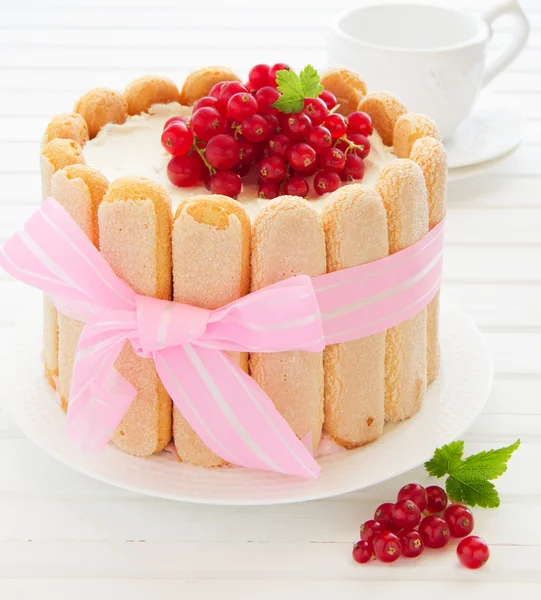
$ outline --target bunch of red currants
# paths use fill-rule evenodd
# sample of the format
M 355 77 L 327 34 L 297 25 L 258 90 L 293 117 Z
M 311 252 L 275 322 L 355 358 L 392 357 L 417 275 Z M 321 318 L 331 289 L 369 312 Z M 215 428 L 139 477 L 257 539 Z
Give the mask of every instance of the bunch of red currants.
M 279 63 L 272 66 L 260 64 L 251 68 L 247 84 L 236 81 L 224 81 L 214 85 L 207 95 L 194 104 L 191 118 L 175 117 L 166 121 L 161 139 L 164 147 L 173 157 L 169 162 L 167 171 L 170 182 L 179 187 L 192 187 L 202 181 L 211 192 L 236 198 L 242 191 L 243 178 L 253 169 L 257 170 L 258 194 L 260 198 L 271 199 L 283 194 L 306 197 L 309 192 L 309 178 L 313 176 L 313 187 L 318 196 L 334 191 L 344 182 L 352 182 L 363 178 L 365 170 L 364 160 L 370 151 L 369 135 L 374 131 L 369 114 L 357 111 L 350 113 L 346 119 L 335 111 L 338 106 L 336 97 L 326 89 L 316 98 L 305 98 L 302 111 L 294 113 L 280 112 L 274 105 L 281 95 L 277 88 L 276 75 L 278 71 L 291 69 L 287 64 Z
M 401 556 L 411 558 L 419 556 L 426 548 L 441 548 L 447 545 L 451 537 L 463 538 L 457 547 L 457 555 L 462 564 L 471 569 L 481 568 L 489 558 L 489 548 L 482 538 L 469 535 L 474 529 L 474 518 L 470 509 L 460 504 L 449 504 L 446 492 L 440 486 L 429 486 L 425 488 L 418 484 L 408 484 L 401 488 L 398 494 L 396 503 L 382 503 L 375 512 L 374 518 L 365 522 L 360 529 L 361 540 L 353 546 L 353 559 L 362 564 L 374 559 L 387 563 L 395 562 Z

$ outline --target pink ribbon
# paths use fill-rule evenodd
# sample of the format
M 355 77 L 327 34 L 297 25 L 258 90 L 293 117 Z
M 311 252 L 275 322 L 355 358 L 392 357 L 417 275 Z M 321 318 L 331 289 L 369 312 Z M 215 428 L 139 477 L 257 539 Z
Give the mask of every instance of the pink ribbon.
M 275 352 L 290 350 L 322 351 L 325 345 L 353 340 L 380 332 L 410 318 L 424 308 L 437 293 L 441 280 L 443 237 L 442 222 L 413 246 L 379 261 L 310 279 L 306 276 L 293 277 L 250 294 L 214 311 L 138 295 L 116 274 L 69 215 L 56 201 L 49 197 L 27 222 L 23 232 L 14 235 L 0 251 L 0 265 L 14 277 L 47 293 L 60 312 L 85 323 L 76 353 L 67 418 L 68 434 L 86 450 L 97 450 L 108 442 L 135 397 L 137 391 L 112 367 L 128 339 L 137 355 L 154 359 L 159 377 L 173 401 L 200 438 L 215 454 L 236 465 L 307 477 L 317 477 L 320 467 L 262 390 L 224 351 Z

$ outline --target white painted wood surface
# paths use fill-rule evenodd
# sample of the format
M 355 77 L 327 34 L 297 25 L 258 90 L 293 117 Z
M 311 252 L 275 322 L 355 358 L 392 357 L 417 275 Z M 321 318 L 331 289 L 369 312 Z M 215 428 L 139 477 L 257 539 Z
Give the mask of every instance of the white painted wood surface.
M 476 510 L 477 530 L 491 545 L 492 559 L 479 573 L 459 567 L 453 549 L 426 554 L 418 561 L 403 560 L 390 567 L 381 565 L 357 566 L 349 553 L 360 524 L 381 501 L 392 499 L 397 488 L 411 480 L 426 481 L 422 468 L 373 488 L 331 500 L 272 508 L 225 508 L 185 505 L 142 497 L 101 484 L 72 471 L 43 454 L 21 435 L 0 405 L 0 599 L 120 598 L 144 599 L 176 594 L 185 598 L 296 598 L 423 597 L 453 598 L 538 597 L 541 591 L 541 320 L 541 8 L 538 0 L 523 0 L 533 31 L 527 48 L 509 70 L 491 85 L 490 91 L 525 118 L 524 144 L 515 155 L 483 177 L 450 184 L 444 284 L 484 333 L 495 364 L 495 382 L 486 409 L 465 435 L 467 452 L 474 452 L 522 439 L 523 443 L 498 485 L 503 500 L 500 510 Z M 38 140 L 51 114 L 69 109 L 78 95 L 97 84 L 122 88 L 131 78 L 148 71 L 164 73 L 180 82 L 190 69 L 218 62 L 244 69 L 258 61 L 325 64 L 326 19 L 338 8 L 332 0 L 215 1 L 149 0 L 0 0 L 0 244 L 19 226 L 39 203 Z M 0 344 L 4 350 L 21 307 L 34 292 L 1 274 L 0 303 Z M 501 22 L 491 52 L 497 52 L 509 37 L 509 24 Z M 470 10 L 482 10 L 491 0 L 460 0 Z

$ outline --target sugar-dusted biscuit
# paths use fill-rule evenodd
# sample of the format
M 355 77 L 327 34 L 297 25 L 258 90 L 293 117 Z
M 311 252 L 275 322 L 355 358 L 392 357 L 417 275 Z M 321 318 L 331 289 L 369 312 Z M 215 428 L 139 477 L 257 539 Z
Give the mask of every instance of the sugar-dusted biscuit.
M 425 137 L 414 142 L 411 152 L 410 158 L 420 166 L 425 179 L 427 191 L 429 214 L 429 230 L 435 226 L 444 218 L 446 210 L 447 155 L 443 144 L 432 137 Z M 440 366 L 439 327 L 439 310 L 440 296 L 439 292 L 427 307 L 427 376 L 429 384 L 433 382 L 438 374 Z
M 363 98 L 358 106 L 358 110 L 368 113 L 372 120 L 374 127 L 381 137 L 384 144 L 388 146 L 392 146 L 395 125 L 399 118 L 408 111 L 401 101 L 394 96 L 386 92 L 374 92 L 367 95 Z
M 189 74 L 185 80 L 180 92 L 180 104 L 187 106 L 192 106 L 199 99 L 207 95 L 213 86 L 217 83 L 224 81 L 240 81 L 240 79 L 232 70 L 227 67 L 221 66 L 208 66 L 197 70 Z
M 405 113 L 397 121 L 394 128 L 393 143 L 394 154 L 400 158 L 410 158 L 410 152 L 415 141 L 421 138 L 429 136 L 437 140 L 441 139 L 436 125 L 428 116 L 415 113 Z
M 252 291 L 293 276 L 304 274 L 314 277 L 326 272 L 325 238 L 319 215 L 307 201 L 299 197 L 283 196 L 271 201 L 260 211 L 253 224 L 252 233 Z M 299 438 L 310 437 L 314 451 L 320 442 L 324 409 L 323 405 L 324 385 L 322 352 L 287 351 L 278 353 L 260 353 L 250 354 L 250 373 L 267 394 Z
M 74 111 L 84 117 L 87 124 L 90 139 L 94 138 L 98 133 L 102 127 L 108 123 L 113 123 L 120 124 L 124 123 L 128 115 L 128 106 L 126 101 L 122 94 L 116 91 L 104 88 L 95 88 L 83 95 L 77 102 Z
M 98 207 L 108 187 L 108 181 L 100 172 L 85 165 L 71 165 L 59 170 L 53 175 L 51 183 L 51 194 L 66 210 L 96 247 L 98 246 L 98 224 L 97 219 Z M 58 312 L 58 390 L 63 410 L 67 409 L 72 376 L 75 352 L 84 324 Z
M 344 68 L 337 67 L 333 67 L 328 69 L 322 74 L 321 83 L 325 89 L 336 95 L 339 107 L 336 111 L 345 116 L 356 110 L 361 100 L 367 93 L 367 88 L 365 83 L 357 73 Z
M 179 302 L 212 310 L 220 307 L 248 293 L 250 288 L 250 257 L 251 225 L 249 217 L 240 203 L 222 195 L 202 195 L 183 200 L 175 213 L 172 237 L 174 300 Z M 178 455 L 182 461 L 207 467 L 224 465 L 225 461 L 213 453 L 201 440 L 177 408 L 173 408 L 173 436 Z M 244 370 L 248 370 L 247 353 L 231 352 L 231 356 Z
M 51 195 L 51 179 L 56 171 L 73 164 L 84 164 L 84 158 L 81 146 L 75 140 L 60 138 L 55 138 L 41 145 L 40 161 L 42 186 L 42 196 L 43 200 Z M 46 378 L 52 387 L 56 389 L 56 382 L 58 374 L 58 318 L 56 309 L 45 295 L 44 297 L 43 320 L 43 354 Z
M 129 115 L 135 115 L 147 112 L 150 107 L 155 104 L 165 104 L 179 101 L 179 91 L 175 83 L 169 79 L 165 77 L 153 75 L 147 75 L 138 78 L 129 83 L 126 87 L 123 94 L 127 103 Z
M 88 141 L 89 137 L 88 128 L 85 120 L 79 113 L 62 113 L 54 116 L 48 124 L 43 137 L 43 144 L 57 138 L 70 139 L 82 146 Z
M 128 283 L 137 293 L 162 299 L 170 300 L 172 291 L 171 270 L 171 216 L 170 199 L 163 187 L 147 178 L 125 177 L 112 182 L 98 209 L 99 239 L 100 251 L 118 276 Z M 113 436 L 113 442 L 124 451 L 137 456 L 148 456 L 163 449 L 171 440 L 171 401 L 157 374 L 153 359 L 137 357 L 128 341 L 114 364 L 117 371 L 127 379 L 137 391 L 137 395 Z
M 341 446 L 352 448 L 371 442 L 382 435 L 384 423 L 385 377 L 385 331 L 367 337 L 344 343 L 334 344 L 326 347 L 324 353 L 325 389 L 325 413 L 324 430 Z M 381 197 L 374 189 L 364 185 L 352 184 L 339 189 L 333 193 L 322 215 L 326 239 L 327 255 L 327 271 L 331 272 L 361 265 L 387 256 L 389 251 L 386 213 Z
M 413 317 L 387 330 L 385 369 L 386 378 L 385 401 L 386 420 L 397 421 L 411 417 L 420 409 L 427 385 L 426 336 L 427 320 L 425 308 Z M 414 244 L 428 232 L 428 204 L 424 177 L 420 167 L 414 162 L 408 159 L 398 159 L 383 169 L 376 185 L 376 189 L 381 196 L 387 213 L 390 255 Z

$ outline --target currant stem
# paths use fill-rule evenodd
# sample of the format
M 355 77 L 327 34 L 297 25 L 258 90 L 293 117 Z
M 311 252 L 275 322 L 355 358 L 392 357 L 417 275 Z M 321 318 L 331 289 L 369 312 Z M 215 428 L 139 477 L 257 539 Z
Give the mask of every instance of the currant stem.
M 340 142 L 345 142 L 349 146 L 345 149 L 344 154 L 347 156 L 348 153 L 355 149 L 357 149 L 363 152 L 365 148 L 364 145 L 359 145 L 352 142 L 348 139 L 346 135 L 341 137 L 336 140 L 334 146 L 335 146 Z
M 216 169 L 206 160 L 204 149 L 200 148 L 197 145 L 197 141 L 199 140 L 195 140 L 192 148 L 192 152 L 194 149 L 199 155 L 203 161 L 205 165 L 209 171 L 212 176 L 216 173 Z

